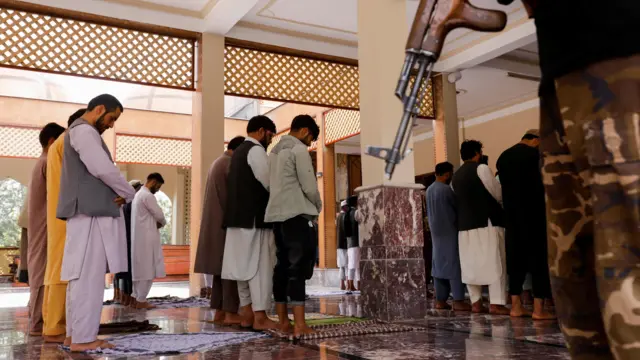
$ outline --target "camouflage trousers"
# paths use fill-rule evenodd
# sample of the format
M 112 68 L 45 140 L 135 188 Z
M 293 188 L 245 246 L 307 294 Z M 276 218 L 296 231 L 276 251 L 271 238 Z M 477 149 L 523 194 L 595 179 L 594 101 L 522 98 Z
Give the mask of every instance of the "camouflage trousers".
M 548 233 L 548 258 L 552 285 L 558 318 L 572 359 L 640 359 L 640 56 L 597 63 L 582 71 L 573 73 L 541 86 L 541 148 L 547 205 Z

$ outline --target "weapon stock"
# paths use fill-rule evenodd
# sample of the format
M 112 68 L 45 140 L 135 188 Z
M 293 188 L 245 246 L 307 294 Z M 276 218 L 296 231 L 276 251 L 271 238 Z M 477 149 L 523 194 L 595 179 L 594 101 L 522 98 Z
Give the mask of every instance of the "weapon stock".
M 457 28 L 467 28 L 473 30 L 487 32 L 497 32 L 503 30 L 506 25 L 507 17 L 504 12 L 478 8 L 469 3 L 469 0 L 421 0 L 409 36 L 406 47 L 406 57 L 396 89 L 395 94 L 403 103 L 403 114 L 392 148 L 367 146 L 367 154 L 385 160 L 386 164 L 385 173 L 387 179 L 391 179 L 396 165 L 400 163 L 408 153 L 407 149 L 414 123 L 419 111 L 420 102 L 424 97 L 422 89 L 426 89 L 425 82 L 430 78 L 433 66 L 440 56 L 444 43 L 449 32 Z M 415 78 L 411 89 L 407 92 L 412 77 Z

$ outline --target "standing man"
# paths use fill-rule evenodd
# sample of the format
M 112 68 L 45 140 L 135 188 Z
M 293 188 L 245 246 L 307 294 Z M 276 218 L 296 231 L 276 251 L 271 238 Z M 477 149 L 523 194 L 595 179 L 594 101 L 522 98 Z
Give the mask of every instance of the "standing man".
M 123 213 L 125 221 L 127 246 L 127 250 L 128 270 L 125 272 L 118 273 L 114 276 L 114 280 L 113 284 L 114 288 L 114 301 L 119 301 L 122 305 L 136 307 L 135 298 L 132 297 L 133 289 L 133 282 L 131 272 L 131 228 L 132 208 L 133 202 L 123 205 Z M 128 183 L 134 188 L 136 193 L 142 188 L 142 184 L 140 180 L 133 180 Z
M 573 359 L 631 359 L 637 357 L 637 345 L 640 340 L 638 306 L 640 249 L 640 201 L 638 116 L 640 104 L 637 88 L 640 83 L 640 49 L 635 30 L 640 19 L 640 2 L 632 0 L 580 1 L 577 17 L 575 2 L 539 0 L 525 2 L 531 16 L 535 18 L 542 76 L 540 88 L 542 173 L 546 194 L 550 276 L 559 323 Z
M 426 190 L 426 197 L 427 215 L 432 238 L 432 274 L 434 281 L 436 296 L 435 309 L 452 309 L 447 302 L 450 293 L 453 293 L 453 311 L 470 311 L 471 307 L 465 300 L 465 289 L 461 278 L 460 259 L 458 241 L 458 230 L 456 197 L 450 186 L 454 171 L 454 166 L 446 161 L 435 166 L 436 181 Z
M 28 260 L 28 268 L 30 292 L 29 309 L 29 329 L 30 335 L 41 336 L 43 329 L 43 317 L 44 279 L 47 261 L 47 205 L 46 172 L 48 151 L 53 142 L 66 130 L 56 123 L 49 123 L 40 131 L 39 140 L 42 147 L 42 152 L 33 169 L 28 189 Z
M 164 260 L 159 229 L 166 225 L 164 214 L 154 195 L 159 191 L 164 183 L 163 177 L 158 173 L 152 173 L 147 178 L 146 184 L 136 193 L 132 204 L 131 223 L 132 229 L 131 233 L 132 239 L 132 269 L 133 291 L 137 309 L 150 309 L 155 307 L 147 303 L 147 297 L 152 286 L 154 279 L 166 277 Z
M 284 135 L 272 150 L 269 156 L 270 179 L 270 195 L 265 217 L 266 222 L 274 223 L 274 228 L 276 243 L 277 262 L 273 277 L 273 291 L 279 322 L 279 328 L 286 333 L 291 331 L 287 308 L 288 302 L 293 306 L 294 320 L 293 332 L 296 337 L 314 332 L 305 323 L 305 281 L 312 277 L 315 260 L 316 234 L 314 224 L 322 208 L 321 196 L 318 190 L 316 174 L 308 148 L 312 142 L 317 140 L 320 130 L 314 119 L 308 115 L 298 115 L 293 119 L 289 135 Z
M 464 163 L 453 176 L 452 187 L 457 199 L 457 206 L 458 235 L 462 282 L 467 284 L 472 304 L 472 312 L 477 313 L 487 312 L 482 303 L 482 285 L 488 285 L 490 298 L 490 314 L 507 315 L 511 312 L 506 306 L 506 266 L 504 236 L 504 216 L 502 206 L 502 191 L 499 183 L 488 166 L 480 163 L 483 157 L 482 150 L 482 143 L 474 140 L 467 140 L 462 143 L 460 153 Z
M 225 218 L 224 225 L 227 229 L 221 278 L 238 281 L 238 289 L 243 317 L 241 327 L 251 327 L 256 330 L 273 329 L 278 325 L 267 317 L 266 312 L 270 307 L 273 271 L 275 259 L 275 246 L 272 225 L 265 222 L 264 217 L 269 198 L 269 168 L 266 150 L 276 132 L 276 126 L 268 117 L 260 115 L 252 118 L 248 123 L 246 140 L 235 150 L 231 160 L 227 184 L 227 208 L 224 214 Z
M 50 147 L 47 158 L 47 176 L 46 180 L 47 194 L 47 262 L 44 282 L 45 290 L 43 305 L 44 333 L 44 341 L 51 343 L 64 343 L 68 347 L 71 343 L 71 339 L 66 335 L 67 329 L 66 310 L 67 282 L 61 280 L 61 272 L 66 235 L 66 222 L 56 218 L 56 212 L 60 190 L 60 183 L 62 171 L 63 155 L 65 140 L 65 136 L 60 136 Z M 68 128 L 87 111 L 83 108 L 78 110 L 68 118 Z
M 551 292 L 547 256 L 547 240 L 544 189 L 540 172 L 539 135 L 538 130 L 530 130 L 525 133 L 520 142 L 502 153 L 497 162 L 497 168 L 500 173 L 506 225 L 505 233 L 507 260 L 507 270 L 509 277 L 509 291 L 512 300 L 511 317 L 533 316 L 534 320 L 542 320 L 555 319 L 554 315 L 545 310 L 545 299 L 551 298 Z M 521 296 L 523 292 L 523 286 L 528 272 L 531 272 L 534 298 L 534 310 L 533 315 L 523 307 L 523 302 Z
M 61 279 L 69 281 L 67 303 L 67 336 L 71 338 L 71 351 L 82 351 L 114 347 L 110 344 L 97 338 L 100 322 L 104 288 L 104 276 L 107 268 L 112 273 L 127 271 L 126 246 L 126 232 L 121 206 L 133 199 L 135 192 L 114 164 L 109 151 L 101 136 L 104 131 L 113 127 L 123 110 L 121 103 L 112 95 L 104 94 L 91 100 L 84 115 L 71 125 L 65 136 L 64 152 L 57 217 L 67 221 L 68 232 L 65 244 L 61 275 Z
M 348 291 L 359 291 L 360 289 L 359 285 L 360 279 L 360 254 L 359 231 L 359 223 L 356 218 L 358 196 L 350 196 L 347 200 L 349 221 L 351 229 L 350 233 L 350 237 L 347 238 L 347 243 L 348 271 L 349 269 L 348 278 Z
M 22 205 L 20 214 L 18 218 L 17 223 L 21 230 L 20 250 L 20 262 L 18 270 L 18 281 L 22 283 L 28 284 L 28 216 L 28 191 L 24 197 L 23 205 Z
M 348 205 L 346 200 L 342 200 L 340 204 L 341 208 L 337 216 L 336 221 L 338 243 L 337 246 L 337 265 L 339 269 L 340 285 L 341 290 L 350 290 L 347 285 L 348 267 L 348 242 L 351 230 L 350 221 L 348 215 Z
M 214 161 L 209 170 L 207 177 L 198 245 L 195 262 L 194 272 L 212 276 L 211 292 L 211 308 L 215 309 L 214 323 L 227 325 L 238 324 L 242 321 L 238 315 L 239 307 L 239 299 L 237 282 L 233 280 L 222 279 L 221 274 L 224 255 L 226 230 L 222 227 L 227 203 L 227 180 L 232 156 L 234 152 L 246 140 L 241 135 L 232 139 L 227 146 L 227 150 L 219 158 Z

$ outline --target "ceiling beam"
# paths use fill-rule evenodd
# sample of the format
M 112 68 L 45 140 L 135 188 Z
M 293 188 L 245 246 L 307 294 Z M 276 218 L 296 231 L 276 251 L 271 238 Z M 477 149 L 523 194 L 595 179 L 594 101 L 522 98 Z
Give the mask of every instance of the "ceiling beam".
M 536 39 L 536 30 L 533 20 L 528 20 L 523 23 L 500 33 L 474 45 L 452 56 L 439 61 L 434 67 L 434 71 L 441 72 L 451 72 L 472 67 L 488 61 L 524 46 L 533 43 Z
M 487 61 L 481 65 L 484 66 L 496 69 L 503 70 L 507 72 L 519 74 L 527 76 L 536 77 L 540 77 L 541 75 L 539 65 L 534 64 L 517 60 L 508 56 L 503 56 Z
M 213 33 L 221 35 L 225 35 L 244 17 L 255 7 L 259 0 L 218 0 L 205 18 L 205 25 L 204 32 Z

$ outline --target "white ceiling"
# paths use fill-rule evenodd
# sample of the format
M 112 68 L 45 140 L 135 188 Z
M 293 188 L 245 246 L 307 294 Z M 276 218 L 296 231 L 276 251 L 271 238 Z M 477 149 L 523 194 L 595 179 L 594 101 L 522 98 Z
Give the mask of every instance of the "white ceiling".
M 161 5 L 163 6 L 179 8 L 192 11 L 201 11 L 206 8 L 208 3 L 213 0 L 134 0 L 134 1 Z

